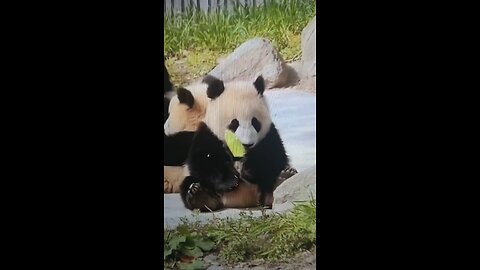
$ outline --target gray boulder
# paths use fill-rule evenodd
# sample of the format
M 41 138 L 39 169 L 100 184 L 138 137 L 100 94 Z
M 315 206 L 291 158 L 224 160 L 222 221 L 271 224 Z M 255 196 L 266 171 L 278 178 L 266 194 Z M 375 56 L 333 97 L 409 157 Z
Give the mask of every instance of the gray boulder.
M 301 78 L 301 84 L 309 89 L 316 90 L 316 27 L 316 15 L 305 28 L 302 32 L 301 49 L 302 47 L 302 66 L 300 74 Z
M 245 42 L 236 49 L 226 58 L 219 61 L 219 63 L 209 74 L 225 81 L 225 82 L 233 80 L 252 80 L 252 83 L 261 74 L 265 80 L 266 86 L 268 88 L 281 87 L 286 83 L 288 74 L 287 68 L 285 62 L 269 40 L 261 38 L 256 38 Z
M 316 199 L 316 165 L 293 176 L 286 180 L 275 189 L 274 194 L 273 210 L 277 212 L 281 212 L 293 208 L 293 203 L 298 202 L 306 202 L 312 199 Z

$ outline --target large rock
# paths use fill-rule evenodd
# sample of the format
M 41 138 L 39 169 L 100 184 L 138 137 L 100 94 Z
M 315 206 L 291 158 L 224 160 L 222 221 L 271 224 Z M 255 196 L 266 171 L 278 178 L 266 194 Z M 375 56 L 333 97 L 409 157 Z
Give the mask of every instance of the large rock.
M 226 81 L 237 80 L 252 80 L 252 83 L 260 74 L 264 77 L 267 88 L 282 87 L 286 82 L 288 73 L 285 62 L 269 40 L 261 38 L 255 38 L 244 43 L 240 46 L 230 55 L 227 58 L 222 60 L 209 74 Z
M 316 15 L 305 28 L 302 32 L 301 49 L 302 47 L 302 68 L 301 77 L 302 85 L 310 89 L 316 90 L 316 28 Z
M 293 203 L 298 202 L 306 202 L 312 199 L 316 199 L 316 166 L 314 166 L 297 174 L 288 179 L 278 186 L 274 192 L 274 196 L 273 211 L 284 211 L 293 208 Z

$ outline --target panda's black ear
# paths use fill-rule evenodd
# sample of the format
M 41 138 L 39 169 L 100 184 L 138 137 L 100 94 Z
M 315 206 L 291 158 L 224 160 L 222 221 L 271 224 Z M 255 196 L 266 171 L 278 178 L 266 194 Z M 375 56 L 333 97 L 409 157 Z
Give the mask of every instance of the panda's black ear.
M 263 93 L 265 89 L 265 83 L 263 77 L 260 75 L 255 81 L 253 84 L 257 90 L 257 92 L 261 95 L 263 95 Z
M 214 99 L 221 95 L 225 89 L 223 81 L 213 76 L 209 75 L 208 75 L 201 81 L 204 83 L 208 85 L 207 90 L 207 95 L 210 99 Z
M 181 104 L 185 104 L 190 108 L 192 108 L 194 103 L 194 98 L 191 92 L 188 90 L 184 88 L 181 87 L 177 89 L 177 94 L 179 101 Z

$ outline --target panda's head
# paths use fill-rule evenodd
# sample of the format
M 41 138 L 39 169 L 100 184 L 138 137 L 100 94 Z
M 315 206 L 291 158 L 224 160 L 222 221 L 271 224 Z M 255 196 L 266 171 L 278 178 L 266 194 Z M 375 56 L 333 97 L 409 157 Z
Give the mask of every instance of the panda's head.
M 206 89 L 207 85 L 203 84 L 189 86 L 188 89 L 182 87 L 178 88 L 175 96 L 173 96 L 169 104 L 168 113 L 168 117 L 164 125 L 164 129 L 165 135 L 172 135 L 179 132 L 186 131 L 196 131 L 199 123 L 205 117 L 206 104 L 208 100 L 206 93 Z
M 208 85 L 207 90 L 207 96 L 211 99 L 207 108 L 204 121 L 214 134 L 223 140 L 226 129 L 230 129 L 247 149 L 253 147 L 266 136 L 270 128 L 272 122 L 266 100 L 263 95 L 265 88 L 264 78 L 260 76 L 254 81 L 233 81 L 224 84 L 221 80 L 211 76 L 206 76 L 203 81 Z

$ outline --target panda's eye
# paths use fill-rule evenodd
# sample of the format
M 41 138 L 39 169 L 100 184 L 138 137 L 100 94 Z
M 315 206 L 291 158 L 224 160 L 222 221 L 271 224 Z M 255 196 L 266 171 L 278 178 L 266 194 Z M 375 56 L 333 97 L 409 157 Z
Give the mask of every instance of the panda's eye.
M 206 156 L 207 158 L 211 158 L 209 157 L 212 155 L 208 154 Z
M 252 122 L 251 120 L 252 125 L 258 133 L 261 129 L 261 124 L 256 117 L 253 117 Z
M 237 119 L 233 119 L 229 125 L 228 124 L 228 129 L 233 130 L 231 131 L 235 132 L 239 125 L 239 123 Z

